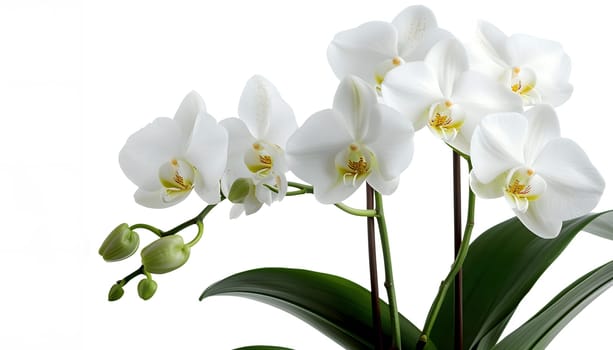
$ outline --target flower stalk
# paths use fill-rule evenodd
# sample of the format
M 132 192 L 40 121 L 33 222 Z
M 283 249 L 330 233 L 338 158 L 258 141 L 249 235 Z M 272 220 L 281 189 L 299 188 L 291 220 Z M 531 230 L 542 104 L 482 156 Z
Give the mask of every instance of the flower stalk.
M 387 231 L 387 227 L 384 213 L 382 196 L 379 192 L 375 191 L 375 200 L 376 204 L 377 220 L 381 242 L 384 263 L 385 277 L 385 285 L 388 297 L 390 313 L 390 322 L 393 328 L 392 331 L 392 345 L 391 349 L 401 349 L 401 338 L 399 318 L 393 275 L 390 245 Z
M 475 202 L 476 201 L 474 192 L 469 187 L 468 198 L 467 218 L 464 230 L 464 234 L 457 254 L 454 262 L 449 273 L 440 285 L 439 290 L 429 311 L 422 333 L 416 347 L 417 350 L 423 350 L 427 343 L 431 332 L 445 297 L 450 286 L 461 269 L 461 268 L 468 253 L 472 231 L 474 224 Z M 469 171 L 473 168 L 470 161 L 468 161 Z
M 460 155 L 454 151 L 452 152 L 453 170 L 453 190 L 454 194 L 453 198 L 454 208 L 454 257 L 457 258 L 459 254 L 462 243 L 462 216 L 461 193 L 461 172 Z M 455 275 L 454 294 L 454 346 L 455 350 L 462 350 L 463 346 L 463 310 L 462 277 L 462 269 L 461 265 L 456 276 Z
M 377 270 L 376 250 L 375 229 L 374 217 L 370 216 L 367 219 L 368 244 L 371 290 L 371 304 L 373 325 L 375 344 L 377 350 L 383 350 L 383 338 L 381 320 L 381 313 L 379 301 L 378 275 Z M 367 184 L 366 189 L 367 209 L 372 210 L 374 209 L 374 191 L 372 187 Z

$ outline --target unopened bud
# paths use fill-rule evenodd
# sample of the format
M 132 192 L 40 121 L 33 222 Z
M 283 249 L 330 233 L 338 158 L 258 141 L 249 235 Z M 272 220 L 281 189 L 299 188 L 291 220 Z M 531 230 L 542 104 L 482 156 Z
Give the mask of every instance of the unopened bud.
M 248 196 L 252 186 L 253 186 L 253 182 L 246 178 L 239 178 L 233 182 L 228 195 L 228 199 L 233 203 L 243 203 L 245 198 Z
M 147 278 L 143 278 L 139 283 L 137 288 L 138 292 L 138 294 L 143 300 L 147 300 L 151 298 L 155 293 L 157 289 L 157 284 L 154 280 Z
M 178 235 L 172 235 L 163 237 L 151 243 L 141 251 L 142 263 L 146 271 L 151 273 L 160 274 L 166 273 L 174 270 L 182 266 L 188 260 L 190 253 L 190 247 L 184 244 L 182 237 Z
M 114 301 L 118 300 L 123 296 L 124 292 L 124 291 L 123 287 L 121 283 L 115 283 L 110 289 L 108 295 L 108 301 Z
M 99 248 L 99 253 L 103 258 L 106 261 L 110 262 L 122 260 L 131 256 L 138 249 L 139 243 L 139 236 L 136 232 L 132 231 L 126 223 L 122 223 L 113 230 L 107 237 Z

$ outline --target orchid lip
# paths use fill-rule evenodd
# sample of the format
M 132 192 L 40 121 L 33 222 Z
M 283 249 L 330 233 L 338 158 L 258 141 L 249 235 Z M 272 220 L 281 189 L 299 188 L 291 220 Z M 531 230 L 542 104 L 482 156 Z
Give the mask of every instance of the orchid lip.
M 505 185 L 503 193 L 509 204 L 512 208 L 516 209 L 522 213 L 524 213 L 528 210 L 530 203 L 538 199 L 546 190 L 546 183 L 543 178 L 538 175 L 533 168 L 519 167 L 510 171 L 505 182 Z
M 350 185 L 355 187 L 358 179 L 366 178 L 370 173 L 372 169 L 372 162 L 374 159 L 374 155 L 366 149 L 364 149 L 357 144 L 353 143 L 345 149 L 338 153 L 335 159 L 335 165 L 344 185 Z
M 162 200 L 167 203 L 176 201 L 179 197 L 183 197 L 191 191 L 194 186 L 194 180 L 197 172 L 194 166 L 185 160 L 181 159 L 173 158 L 171 160 L 161 165 L 159 169 L 158 175 L 163 188 Z
M 450 142 L 455 139 L 464 123 L 465 113 L 460 107 L 449 100 L 439 102 L 435 103 L 429 108 L 428 125 L 431 131 L 446 142 Z

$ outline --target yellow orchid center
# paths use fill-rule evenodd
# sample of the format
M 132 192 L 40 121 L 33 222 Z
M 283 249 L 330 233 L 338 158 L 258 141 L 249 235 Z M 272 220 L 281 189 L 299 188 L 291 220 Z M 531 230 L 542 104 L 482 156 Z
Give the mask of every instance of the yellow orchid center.
M 269 144 L 265 142 L 259 141 L 252 144 L 252 147 L 244 154 L 244 161 L 248 169 L 252 172 L 262 177 L 265 177 L 271 174 L 275 161 L 275 154 L 281 151 L 278 146 Z
M 374 76 L 376 84 L 376 89 L 378 93 L 380 93 L 381 85 L 383 82 L 387 73 L 394 68 L 401 65 L 406 62 L 400 57 L 396 56 L 386 60 L 378 64 L 375 70 L 375 74 Z
M 432 105 L 429 110 L 428 125 L 431 131 L 446 142 L 453 141 L 464 123 L 465 115 L 464 111 L 456 105 L 454 105 L 451 101 L 447 100 L 443 102 L 438 102 Z
M 163 199 L 166 202 L 171 202 L 180 196 L 186 195 L 193 187 L 196 170 L 190 163 L 184 160 L 174 158 L 163 164 L 159 169 L 158 174 L 160 181 L 164 188 Z
M 511 91 L 521 96 L 525 100 L 533 104 L 535 103 L 539 103 L 540 99 L 540 95 L 534 89 L 537 82 L 537 78 L 535 72 L 531 69 L 527 67 L 522 67 L 516 66 L 509 69 L 503 73 L 501 80 L 503 84 L 509 87 Z
M 531 202 L 536 200 L 546 191 L 546 183 L 532 168 L 525 168 L 521 167 L 511 171 L 507 177 L 506 184 L 504 190 L 504 195 L 511 207 L 523 213 L 527 211 Z
M 368 176 L 372 169 L 372 163 L 374 160 L 374 155 L 369 150 L 361 148 L 358 144 L 352 143 L 348 148 L 342 151 L 336 156 L 335 163 L 338 173 L 344 184 L 351 184 L 352 186 L 356 186 L 357 181 L 362 179 Z

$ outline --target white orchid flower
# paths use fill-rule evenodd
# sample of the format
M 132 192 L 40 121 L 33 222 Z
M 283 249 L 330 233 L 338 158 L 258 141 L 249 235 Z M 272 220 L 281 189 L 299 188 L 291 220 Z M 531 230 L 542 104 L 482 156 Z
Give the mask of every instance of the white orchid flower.
M 265 202 L 268 206 L 275 200 L 282 200 L 287 190 L 287 182 L 285 173 L 289 170 L 285 159 L 284 148 L 289 137 L 298 128 L 292 109 L 281 97 L 277 89 L 267 80 L 260 76 L 254 76 L 247 83 L 240 98 L 238 114 L 240 118 L 230 118 L 221 122 L 228 132 L 230 140 L 227 169 L 222 181 L 222 191 L 228 197 L 233 183 L 239 179 L 245 179 L 250 185 L 249 193 L 241 203 L 235 203 L 231 211 L 231 217 L 235 218 L 244 212 L 248 215 L 258 211 Z M 266 185 L 276 187 L 277 193 L 270 190 Z
M 557 117 L 552 107 L 548 105 L 538 105 L 523 114 L 515 113 L 499 113 L 486 116 L 474 132 L 471 149 L 471 156 L 473 168 L 471 175 L 471 187 L 478 196 L 488 198 L 505 197 L 520 221 L 531 231 L 542 238 L 553 238 L 559 234 L 563 221 L 575 218 L 586 214 L 596 206 L 604 189 L 604 180 L 580 147 L 572 141 L 561 137 Z
M 465 50 L 461 43 L 455 39 L 445 39 L 437 43 L 428 53 L 424 61 L 407 63 L 389 72 L 381 88 L 383 102 L 401 112 L 404 117 L 412 122 L 417 131 L 427 125 L 430 130 L 448 144 L 465 154 L 469 154 L 471 136 L 480 119 L 487 114 L 501 111 L 522 112 L 522 102 L 519 97 L 493 80 L 479 73 L 469 70 L 468 58 Z
M 334 37 L 328 48 L 327 54 L 329 63 L 337 77 L 341 79 L 349 75 L 354 75 L 360 77 L 374 87 L 378 88 L 384 79 L 387 72 L 405 62 L 423 59 L 430 48 L 438 41 L 453 36 L 448 32 L 439 28 L 435 17 L 431 10 L 422 5 L 407 7 L 391 23 L 380 21 L 367 22 L 355 28 L 340 32 Z
M 130 136 L 119 154 L 120 167 L 128 178 L 139 187 L 134 196 L 137 203 L 150 208 L 165 208 L 178 203 L 185 199 L 193 188 L 204 201 L 212 204 L 220 201 L 220 180 L 226 166 L 228 139 L 225 129 L 218 125 L 214 118 L 207 114 L 204 102 L 194 90 L 184 98 L 173 119 L 162 117 Z
M 352 194 L 365 181 L 382 194 L 391 194 L 397 188 L 399 174 L 409 166 L 413 152 L 413 127 L 392 108 L 378 103 L 375 91 L 364 81 L 358 77 L 350 76 L 342 80 L 337 90 L 332 109 L 324 110 L 314 114 L 296 132 L 287 143 L 287 151 L 290 168 L 297 176 L 313 185 L 315 197 L 322 203 L 329 204 L 341 202 Z
M 569 99 L 573 91 L 572 85 L 568 83 L 571 67 L 570 58 L 564 51 L 561 45 L 557 42 L 521 34 L 514 34 L 509 37 L 493 25 L 487 22 L 480 22 L 478 26 L 476 44 L 473 51 L 476 69 L 480 70 L 498 80 L 510 90 L 521 96 L 526 106 L 538 104 L 550 104 L 556 107 L 562 104 Z

